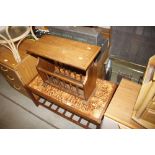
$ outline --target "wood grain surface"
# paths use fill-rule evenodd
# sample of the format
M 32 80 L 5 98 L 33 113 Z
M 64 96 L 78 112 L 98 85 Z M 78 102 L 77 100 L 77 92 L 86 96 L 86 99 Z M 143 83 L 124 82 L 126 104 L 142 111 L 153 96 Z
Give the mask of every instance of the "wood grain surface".
M 85 43 L 80 42 L 54 36 L 50 36 L 46 35 L 48 36 L 44 36 L 33 44 L 27 51 L 32 54 L 36 55 L 53 60 L 66 64 L 70 66 L 84 70 L 86 70 L 89 66 L 100 51 L 100 47 L 98 46 L 92 45 Z
M 111 101 L 108 108 L 107 109 L 105 115 L 106 116 L 130 128 L 143 128 L 142 126 L 137 123 L 133 120 L 132 119 L 133 109 L 137 99 L 139 91 L 140 91 L 141 85 L 138 84 L 128 80 L 122 79 L 122 80 L 114 95 L 114 96 Z

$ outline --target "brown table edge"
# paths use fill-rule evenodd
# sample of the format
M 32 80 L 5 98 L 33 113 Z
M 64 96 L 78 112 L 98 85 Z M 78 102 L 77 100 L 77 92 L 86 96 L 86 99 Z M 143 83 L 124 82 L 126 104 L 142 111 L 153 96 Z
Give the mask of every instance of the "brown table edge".
M 111 82 L 109 83 L 114 84 L 113 88 L 113 92 L 110 94 L 109 99 L 109 100 L 105 106 L 105 110 L 103 111 L 102 112 L 100 116 L 100 118 L 102 121 L 104 117 L 107 109 L 116 91 L 118 87 L 118 85 L 110 81 L 107 82 Z

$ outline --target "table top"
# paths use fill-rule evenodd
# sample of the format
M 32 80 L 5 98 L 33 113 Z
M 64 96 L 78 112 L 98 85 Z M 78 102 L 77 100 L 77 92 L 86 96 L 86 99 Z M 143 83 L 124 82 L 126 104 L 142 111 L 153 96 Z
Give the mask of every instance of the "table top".
M 66 64 L 79 69 L 86 70 L 93 61 L 97 55 L 100 51 L 101 48 L 98 46 L 80 42 L 69 39 L 59 37 L 50 35 L 46 35 L 34 42 L 36 43 L 27 50 L 27 51 L 32 54 L 33 54 L 46 58 Z
M 60 90 L 48 84 L 45 87 L 45 83 L 42 80 L 40 76 L 38 75 L 27 87 L 34 93 L 48 100 L 69 111 L 80 116 L 97 124 L 100 124 L 102 120 L 103 116 L 110 101 L 115 91 L 116 87 L 116 85 L 115 84 L 108 81 L 97 79 L 96 86 L 96 88 L 93 93 L 91 97 L 86 101 L 80 98 Z
M 133 109 L 136 102 L 136 100 L 138 96 L 139 90 L 140 92 L 141 85 L 138 84 L 134 82 L 124 79 L 123 78 L 115 93 L 105 113 L 105 115 L 113 120 L 118 122 L 130 128 L 143 128 L 142 126 L 137 123 L 131 118 L 133 113 Z
M 1 45 L 0 46 L 0 63 L 1 63 L 13 69 L 18 65 L 18 64 L 13 56 L 12 52 L 7 48 Z M 27 54 L 26 49 L 35 41 L 31 39 L 26 39 L 20 44 L 19 49 L 19 53 L 21 57 L 22 61 L 27 55 L 26 52 Z

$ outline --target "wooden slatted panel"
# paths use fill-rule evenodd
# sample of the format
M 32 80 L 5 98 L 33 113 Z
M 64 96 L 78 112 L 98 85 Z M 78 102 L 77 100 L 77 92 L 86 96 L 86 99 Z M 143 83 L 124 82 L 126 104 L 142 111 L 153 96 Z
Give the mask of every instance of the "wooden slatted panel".
M 74 116 L 76 116 L 78 115 L 76 115 L 72 113 L 70 117 L 69 117 L 64 114 L 68 111 L 64 109 L 63 110 L 65 111 L 61 112 L 63 113 L 59 112 L 60 107 L 58 106 L 57 105 L 56 109 L 52 109 L 51 106 L 52 105 L 54 104 L 52 103 L 48 106 L 45 104 L 46 100 L 44 99 L 44 102 L 39 102 L 41 101 L 39 100 L 44 98 L 41 98 L 38 96 L 40 98 L 36 99 L 37 104 L 41 105 L 42 106 L 55 113 L 68 120 L 84 128 L 89 129 L 90 128 L 89 125 L 91 122 L 87 121 L 86 125 L 82 124 L 81 121 L 83 118 L 78 116 L 79 117 L 79 119 L 77 120 L 73 119 Z M 98 126 L 94 124 L 96 127 Z M 30 94 L 33 95 L 35 94 Z

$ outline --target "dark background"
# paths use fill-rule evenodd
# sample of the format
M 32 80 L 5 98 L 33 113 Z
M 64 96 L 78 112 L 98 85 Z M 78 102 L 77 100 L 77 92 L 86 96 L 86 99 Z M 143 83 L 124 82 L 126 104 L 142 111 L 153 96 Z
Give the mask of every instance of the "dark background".
M 111 55 L 113 55 L 117 57 L 117 58 L 124 59 L 131 62 L 146 66 L 149 58 L 153 55 L 155 54 L 155 27 L 151 26 L 112 26 L 112 35 L 111 44 L 112 42 L 111 51 L 110 49 Z

